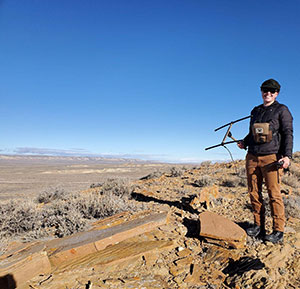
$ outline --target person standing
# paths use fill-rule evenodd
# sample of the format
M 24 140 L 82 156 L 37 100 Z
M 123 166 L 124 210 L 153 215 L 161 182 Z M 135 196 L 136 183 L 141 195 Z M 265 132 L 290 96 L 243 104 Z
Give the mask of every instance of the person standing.
M 248 185 L 248 189 L 254 217 L 254 224 L 246 230 L 249 236 L 257 237 L 259 235 L 263 236 L 264 240 L 274 243 L 283 241 L 285 221 L 285 216 L 284 205 L 280 189 L 280 175 L 283 169 L 288 167 L 292 158 L 293 140 L 293 118 L 287 106 L 279 103 L 276 99 L 279 94 L 281 86 L 275 79 L 268 79 L 262 83 L 260 88 L 263 101 L 263 104 L 255 107 L 251 112 L 251 116 L 249 133 L 243 140 L 237 143 L 239 148 L 248 150 L 246 157 L 246 168 Z M 271 234 L 265 236 L 265 208 L 262 193 L 263 179 L 265 182 L 270 201 L 271 213 L 273 221 L 273 230 Z

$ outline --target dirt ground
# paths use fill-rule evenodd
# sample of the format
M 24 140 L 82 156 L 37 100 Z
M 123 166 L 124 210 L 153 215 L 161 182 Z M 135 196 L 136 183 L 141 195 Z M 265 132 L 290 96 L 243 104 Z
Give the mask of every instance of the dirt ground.
M 8 156 L 0 155 L 0 201 L 15 198 L 34 197 L 39 193 L 46 190 L 57 188 L 63 189 L 68 192 L 74 192 L 87 189 L 91 184 L 100 182 L 108 178 L 125 178 L 131 180 L 138 179 L 150 173 L 158 170 L 165 171 L 175 165 L 168 164 L 144 162 L 134 160 L 114 159 L 93 158 L 81 157 L 60 157 L 38 156 Z

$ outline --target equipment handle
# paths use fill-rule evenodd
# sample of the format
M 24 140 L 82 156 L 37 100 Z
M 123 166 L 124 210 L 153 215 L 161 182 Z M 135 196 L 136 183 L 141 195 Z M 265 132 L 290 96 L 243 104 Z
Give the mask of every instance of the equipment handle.
M 276 164 L 276 165 L 278 169 L 282 167 L 284 163 L 283 161 L 278 161 Z

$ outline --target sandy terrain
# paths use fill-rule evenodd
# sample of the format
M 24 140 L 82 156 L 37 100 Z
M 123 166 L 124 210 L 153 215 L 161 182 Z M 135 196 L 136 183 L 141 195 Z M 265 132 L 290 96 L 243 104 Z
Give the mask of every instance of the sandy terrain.
M 74 191 L 83 190 L 89 188 L 91 184 L 100 182 L 107 178 L 127 178 L 132 180 L 140 178 L 156 170 L 160 170 L 164 171 L 173 166 L 169 164 L 163 164 L 120 159 L 89 158 L 83 157 L 60 157 L 38 156 L 10 156 L 0 155 L 0 200 L 14 198 L 18 198 L 26 196 L 34 196 L 39 193 L 48 189 L 55 188 L 61 188 L 67 191 Z

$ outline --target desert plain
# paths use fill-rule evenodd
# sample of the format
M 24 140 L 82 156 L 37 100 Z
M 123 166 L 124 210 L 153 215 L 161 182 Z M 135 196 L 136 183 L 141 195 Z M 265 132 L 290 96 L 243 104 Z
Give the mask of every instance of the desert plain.
M 172 166 L 171 164 L 125 159 L 90 157 L 73 157 L 51 156 L 42 156 L 0 155 L 0 201 L 25 197 L 33 197 L 42 192 L 47 190 L 62 189 L 68 192 L 73 192 L 88 189 L 90 185 L 98 183 L 109 178 L 118 178 L 131 180 L 135 180 L 157 170 L 166 170 Z

